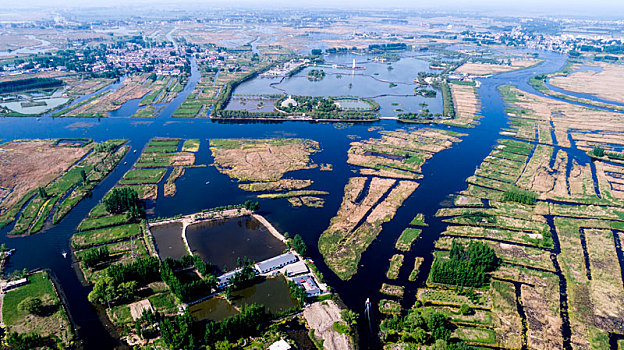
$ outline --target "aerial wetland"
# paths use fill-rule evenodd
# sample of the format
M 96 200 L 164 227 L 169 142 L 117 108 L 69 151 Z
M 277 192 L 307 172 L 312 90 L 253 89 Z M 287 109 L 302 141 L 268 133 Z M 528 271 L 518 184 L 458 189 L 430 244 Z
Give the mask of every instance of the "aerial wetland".
M 308 56 L 233 54 L 228 58 L 251 70 L 211 70 L 207 62 L 188 55 L 187 73 L 178 77 L 143 73 L 125 75 L 118 80 L 99 78 L 86 82 L 71 73 L 64 77 L 63 102 L 49 99 L 29 116 L 27 104 L 1 103 L 3 117 L 0 121 L 0 241 L 15 253 L 1 266 L 24 285 L 4 294 L 2 320 L 15 333 L 35 331 L 60 347 L 111 348 L 121 344 L 173 348 L 156 335 L 150 317 L 164 317 L 159 327 L 174 334 L 189 325 L 205 330 L 204 344 L 255 338 L 256 333 L 231 333 L 242 325 L 272 324 L 260 338 L 275 340 L 287 334 L 299 348 L 404 348 L 441 339 L 480 348 L 503 349 L 609 348 L 624 335 L 624 164 L 624 124 L 616 107 L 621 99 L 609 92 L 622 67 L 600 62 L 598 71 L 582 70 L 582 63 L 571 64 L 564 55 L 542 51 L 490 51 L 488 60 L 449 49 L 433 51 L 408 50 L 386 55 L 357 52 Z M 18 304 L 26 297 L 37 297 L 44 305 L 40 316 L 29 315 Z M 269 342 L 250 345 L 237 342 L 241 349 L 267 349 Z

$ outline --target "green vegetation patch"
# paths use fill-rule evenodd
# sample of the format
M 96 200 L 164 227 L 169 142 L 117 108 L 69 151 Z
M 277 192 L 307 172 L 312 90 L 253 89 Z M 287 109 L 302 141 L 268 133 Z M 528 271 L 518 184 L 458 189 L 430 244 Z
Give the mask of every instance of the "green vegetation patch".
M 404 293 L 404 287 L 402 286 L 393 285 L 385 283 L 383 283 L 380 292 L 387 295 L 402 298 Z
M 35 332 L 43 336 L 54 335 L 60 339 L 64 344 L 68 345 L 73 336 L 68 318 L 57 296 L 52 282 L 49 278 L 47 272 L 38 272 L 27 277 L 28 284 L 8 292 L 4 296 L 2 306 L 2 312 L 3 322 L 13 330 L 17 330 L 21 333 Z M 37 316 L 28 315 L 33 313 Z M 33 300 L 38 300 L 37 304 Z
M 431 280 L 436 283 L 473 287 L 483 287 L 490 281 L 486 273 L 494 270 L 498 265 L 498 259 L 493 249 L 483 242 L 474 241 L 470 241 L 466 247 L 457 240 L 453 240 L 448 259 L 443 259 L 436 257 L 432 266 L 430 274 Z
M 28 199 L 32 198 L 23 209 L 13 229 L 10 234 L 17 235 L 26 233 L 32 234 L 41 230 L 50 214 L 54 211 L 53 222 L 57 223 L 109 173 L 116 167 L 127 151 L 128 147 L 121 147 L 127 140 L 114 139 L 94 145 L 92 152 L 49 185 L 28 193 L 25 199 L 19 202 L 20 207 L 11 208 L 2 217 L 4 221 L 0 221 L 3 225 L 9 222 L 8 219 L 14 217 L 19 209 Z M 74 141 L 90 144 L 89 139 L 77 139 Z M 52 210 L 57 207 L 56 211 Z
M 112 242 L 138 236 L 142 233 L 141 228 L 139 224 L 128 224 L 81 232 L 72 236 L 72 247 L 77 248 L 85 248 L 93 245 Z
M 508 190 L 503 193 L 503 200 L 510 202 L 514 202 L 529 205 L 533 205 L 537 202 L 538 194 L 534 192 L 517 188 L 513 188 Z
M 9 326 L 17 324 L 21 320 L 25 318 L 29 313 L 25 310 L 21 310 L 18 308 L 18 304 L 27 297 L 35 297 L 43 299 L 45 295 L 47 295 L 58 303 L 58 299 L 54 290 L 54 288 L 46 273 L 41 272 L 27 277 L 28 281 L 28 284 L 12 291 L 7 292 L 4 297 L 2 306 L 3 318 L 3 322 Z
M 134 184 L 154 183 L 158 183 L 161 181 L 167 170 L 168 169 L 162 168 L 152 168 L 148 169 L 134 169 L 130 170 L 125 174 L 123 179 L 119 181 L 119 184 L 125 184 L 129 185 Z
M 28 78 L 24 79 L 20 79 L 0 82 L 0 94 L 31 90 L 40 89 L 45 89 L 58 87 L 63 86 L 64 82 L 62 80 L 51 78 Z
M 490 156 L 493 157 L 510 160 L 521 163 L 525 163 L 528 158 L 528 154 L 521 154 L 515 153 L 507 147 L 500 149 L 494 149 L 494 150 L 490 152 Z M 521 150 L 523 149 L 518 149 Z
M 180 141 L 182 141 L 182 139 L 174 138 L 154 138 L 149 141 L 148 146 L 149 147 L 157 147 L 174 146 L 178 146 Z
M 119 215 L 103 216 L 99 217 L 89 218 L 84 219 L 78 226 L 78 231 L 85 231 L 90 230 L 97 229 L 110 226 L 114 226 L 127 223 L 128 219 L 123 213 Z
M 422 230 L 413 228 L 406 228 L 402 233 L 396 242 L 395 248 L 402 251 L 406 251 L 406 252 L 410 250 L 413 243 L 415 241 L 420 237 Z
M 465 290 L 435 289 L 422 288 L 418 290 L 417 295 L 418 299 L 425 305 L 444 305 L 456 307 L 460 307 L 461 305 L 465 304 L 473 308 L 490 309 L 492 306 L 492 300 L 485 294 L 478 294 L 473 291 L 470 293 L 471 289 Z
M 383 314 L 390 314 L 388 315 L 394 314 L 398 315 L 401 311 L 401 306 L 399 302 L 392 300 L 385 299 L 381 299 L 379 302 L 379 312 Z
M 424 214 L 420 213 L 414 217 L 410 223 L 410 225 L 415 226 L 429 226 L 425 223 L 425 219 Z
M 187 139 L 189 140 L 185 140 L 182 149 L 182 151 L 187 152 L 196 152 L 199 150 L 200 144 L 200 140 L 198 139 Z
M 386 274 L 387 278 L 391 279 L 395 279 L 397 278 L 400 271 L 400 269 L 403 263 L 404 257 L 402 254 L 396 254 L 390 259 L 390 263 L 389 268 Z
M 488 188 L 493 190 L 502 191 L 507 191 L 511 186 L 510 184 L 502 181 L 500 181 L 486 177 L 478 176 L 470 176 L 466 181 L 467 183 L 476 185 L 482 187 Z
M 166 293 L 161 293 L 150 296 L 149 299 L 152 305 L 158 312 L 166 314 L 172 314 L 177 312 L 177 305 L 175 297 L 172 293 L 168 292 L 164 292 Z
M 454 336 L 465 341 L 469 343 L 480 344 L 496 344 L 496 334 L 494 330 L 486 328 L 480 328 L 459 326 L 454 332 Z
M 458 324 L 466 325 L 466 324 L 478 326 L 494 327 L 494 319 L 495 315 L 491 312 L 487 310 L 476 309 L 470 308 L 470 306 L 464 304 L 458 308 L 449 306 L 433 306 L 427 307 L 424 309 L 442 313 L 448 317 L 451 322 Z M 515 299 L 513 299 L 514 303 Z
M 107 309 L 107 313 L 116 325 L 122 325 L 130 323 L 133 319 L 131 314 L 130 307 L 126 305 L 121 305 L 115 306 L 109 309 Z
M 143 153 L 172 153 L 177 151 L 178 147 L 177 143 L 176 145 L 161 145 L 155 146 L 149 145 L 144 149 Z
M 422 264 L 424 260 L 424 258 L 420 257 L 416 257 L 414 262 L 414 266 L 411 272 L 410 273 L 408 280 L 411 281 L 416 281 L 418 277 L 420 271 L 420 267 Z

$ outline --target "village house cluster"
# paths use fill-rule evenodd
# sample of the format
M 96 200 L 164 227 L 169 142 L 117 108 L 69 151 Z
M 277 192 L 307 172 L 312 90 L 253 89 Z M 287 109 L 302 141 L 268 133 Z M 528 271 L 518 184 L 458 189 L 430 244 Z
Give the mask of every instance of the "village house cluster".
M 145 48 L 135 43 L 127 42 L 124 48 L 118 49 L 108 49 L 105 62 L 99 62 L 92 67 L 94 72 L 102 71 L 112 66 L 114 68 L 128 68 L 132 67 L 143 70 L 146 67 L 153 67 L 153 71 L 160 75 L 178 75 L 181 73 L 186 61 L 184 57 L 179 55 L 176 49 L 170 46 L 160 47 L 151 47 Z

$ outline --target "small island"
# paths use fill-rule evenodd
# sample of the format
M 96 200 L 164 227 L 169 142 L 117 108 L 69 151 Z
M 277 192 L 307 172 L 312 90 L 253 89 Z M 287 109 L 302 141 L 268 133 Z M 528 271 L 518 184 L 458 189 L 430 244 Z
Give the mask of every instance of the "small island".
M 320 81 L 324 79 L 326 75 L 325 71 L 323 70 L 311 69 L 307 74 L 307 79 L 310 81 Z

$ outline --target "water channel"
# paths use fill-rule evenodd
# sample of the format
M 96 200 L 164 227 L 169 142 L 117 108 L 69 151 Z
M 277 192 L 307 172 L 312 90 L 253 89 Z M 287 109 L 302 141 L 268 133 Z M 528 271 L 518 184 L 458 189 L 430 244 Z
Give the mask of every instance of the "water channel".
M 473 129 L 449 129 L 469 134 L 461 142 L 436 155 L 423 166 L 424 179 L 420 181 L 420 186 L 398 211 L 394 219 L 383 226 L 383 231 L 363 255 L 358 273 L 350 281 L 341 281 L 325 266 L 316 246 L 318 238 L 340 206 L 344 188 L 354 168 L 346 163 L 348 146 L 352 140 L 348 135 L 357 135 L 362 138 L 377 137 L 379 132 L 369 128 L 374 125 L 389 130 L 406 127 L 393 120 L 347 126 L 301 122 L 247 123 L 218 123 L 206 119 L 184 120 L 173 119 L 171 115 L 198 81 L 199 73 L 195 64 L 186 89 L 153 119 L 107 118 L 103 119 L 53 118 L 0 118 L 0 139 L 43 138 L 92 138 L 98 141 L 114 138 L 127 138 L 135 152 L 129 152 L 121 165 L 96 187 L 91 197 L 83 200 L 58 224 L 37 235 L 14 238 L 6 237 L 11 227 L 0 230 L 0 242 L 17 250 L 7 266 L 8 272 L 18 269 L 49 268 L 57 276 L 67 297 L 69 310 L 86 349 L 113 348 L 117 344 L 86 297 L 90 289 L 82 284 L 71 257 L 64 259 L 60 252 L 70 251 L 70 238 L 79 223 L 135 162 L 141 150 L 152 137 L 200 138 L 202 142 L 196 164 L 212 164 L 213 160 L 208 147 L 208 139 L 215 138 L 301 137 L 319 141 L 322 151 L 312 156 L 313 162 L 334 164 L 331 174 L 312 169 L 290 173 L 289 177 L 313 180 L 315 188 L 330 192 L 326 199 L 324 208 L 291 208 L 286 200 L 260 199 L 261 212 L 280 232 L 299 233 L 308 245 L 309 255 L 324 274 L 327 281 L 351 309 L 363 313 L 365 299 L 370 298 L 375 307 L 380 297 L 379 288 L 384 281 L 389 258 L 395 253 L 394 242 L 416 213 L 424 213 L 428 224 L 416 246 L 405 257 L 405 265 L 411 265 L 417 255 L 425 258 L 419 281 L 408 282 L 409 269 L 405 267 L 395 284 L 406 285 L 406 295 L 402 301 L 404 307 L 409 307 L 414 303 L 416 287 L 423 284 L 431 262 L 434 242 L 446 226 L 433 215 L 448 199 L 448 195 L 459 192 L 466 187 L 465 181 L 491 150 L 507 120 L 504 103 L 497 89 L 502 84 L 513 84 L 523 90 L 538 94 L 527 82 L 532 75 L 556 71 L 564 65 L 566 56 L 540 51 L 539 56 L 546 61 L 537 67 L 500 74 L 483 80 L 478 92 L 483 105 L 481 124 Z M 173 197 L 159 197 L 149 212 L 153 218 L 198 212 L 202 209 L 243 202 L 248 199 L 256 200 L 255 194 L 240 190 L 236 183 L 211 166 L 189 170 L 177 182 L 177 195 Z M 234 93 L 247 94 L 254 93 L 253 87 L 267 86 L 267 82 L 254 81 Z M 375 341 L 363 329 L 361 342 L 364 348 L 376 348 Z M 284 82 L 279 85 L 299 84 L 305 78 L 305 72 L 293 80 Z M 361 81 L 361 95 L 373 94 L 366 90 L 367 81 Z M 326 76 L 327 82 L 340 82 L 348 76 L 341 78 Z M 329 84 L 327 90 L 316 95 L 334 95 Z M 277 93 L 263 88 L 255 93 Z M 374 307 L 372 314 L 374 321 L 379 319 Z M 416 77 L 417 70 L 410 74 L 410 80 Z M 295 87 L 284 90 L 309 89 Z M 403 78 L 404 85 L 410 81 Z

